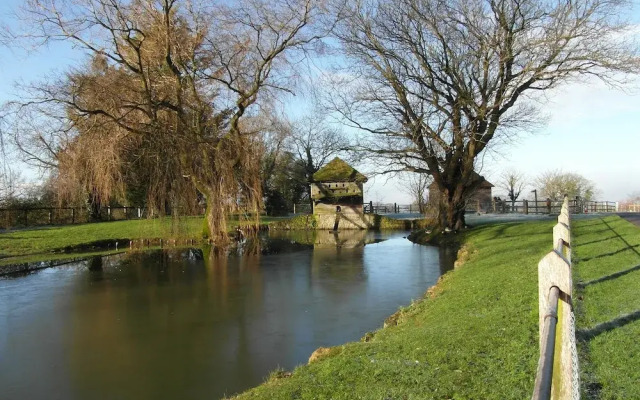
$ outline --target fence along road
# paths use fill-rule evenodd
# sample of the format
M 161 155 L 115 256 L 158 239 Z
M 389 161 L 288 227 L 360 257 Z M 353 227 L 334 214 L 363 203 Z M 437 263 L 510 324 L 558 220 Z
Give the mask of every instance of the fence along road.
M 566 196 L 557 223 L 553 229 L 553 241 L 554 249 L 541 259 L 538 265 L 539 302 L 540 355 L 532 400 L 560 399 L 580 399 L 578 361 L 576 345 L 575 328 L 575 321 L 572 305 L 572 275 L 569 200 Z

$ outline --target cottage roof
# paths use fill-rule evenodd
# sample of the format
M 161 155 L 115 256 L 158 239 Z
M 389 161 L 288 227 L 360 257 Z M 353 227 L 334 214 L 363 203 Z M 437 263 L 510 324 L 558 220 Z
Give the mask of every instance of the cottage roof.
M 474 178 L 480 178 L 483 180 L 482 181 L 478 187 L 479 188 L 490 188 L 495 187 L 494 185 L 485 179 L 485 178 L 474 171 L 473 174 Z M 430 188 L 436 188 L 437 190 L 437 185 L 433 182 L 427 187 Z
M 313 176 L 314 182 L 354 182 L 363 183 L 368 180 L 365 176 L 356 170 L 347 163 L 336 156 L 334 159 L 316 172 Z

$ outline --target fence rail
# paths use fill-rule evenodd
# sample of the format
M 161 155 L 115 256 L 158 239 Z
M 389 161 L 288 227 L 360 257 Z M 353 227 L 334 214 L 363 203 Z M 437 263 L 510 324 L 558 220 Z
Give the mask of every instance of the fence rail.
M 363 212 L 366 213 L 387 214 L 414 213 L 425 213 L 427 208 L 426 204 L 424 205 L 412 204 L 384 203 L 374 203 L 371 201 L 367 203 L 363 203 Z
M 564 202 L 543 200 L 535 201 L 527 200 L 511 201 L 494 198 L 490 207 L 484 206 L 482 211 L 497 213 L 545 214 L 560 214 Z M 578 199 L 568 200 L 569 212 L 572 214 L 614 212 L 618 212 L 618 203 L 609 201 L 587 201 Z
M 57 224 L 71 224 L 89 222 L 92 218 L 89 210 L 84 207 L 33 207 L 29 208 L 0 208 L 0 227 L 8 228 L 13 227 L 22 227 Z M 119 220 L 144 218 L 148 217 L 146 208 L 132 207 L 103 207 L 99 212 L 99 219 L 104 220 Z
M 109 221 L 139 219 L 153 217 L 146 208 L 142 207 L 108 206 L 110 207 L 101 207 L 96 217 L 92 218 L 90 210 L 86 207 L 40 207 L 18 208 L 0 208 L 0 228 L 14 228 L 40 226 L 45 225 L 85 223 L 94 220 Z M 188 213 L 188 215 L 200 215 L 204 214 L 204 209 Z
M 503 214 L 513 213 L 518 214 L 560 214 L 563 205 L 563 201 L 531 200 L 521 200 L 515 201 L 503 200 L 495 198 L 490 201 L 471 201 L 466 206 L 466 212 L 473 212 Z M 571 214 L 598 213 L 619 212 L 619 207 L 618 203 L 609 201 L 587 201 L 579 199 L 569 200 L 568 207 Z M 426 213 L 429 207 L 428 205 L 388 203 L 386 204 L 369 202 L 363 204 L 363 209 L 365 213 L 371 212 L 380 214 L 395 213 Z M 637 212 L 640 212 L 640 205 L 638 205 Z
M 571 254 L 570 201 L 565 197 L 557 223 L 553 229 L 553 250 L 540 260 L 538 266 L 540 354 L 532 400 L 563 399 L 579 399 L 578 364 L 575 333 L 575 320 L 572 307 L 572 269 Z M 558 367 L 555 371 L 554 365 Z

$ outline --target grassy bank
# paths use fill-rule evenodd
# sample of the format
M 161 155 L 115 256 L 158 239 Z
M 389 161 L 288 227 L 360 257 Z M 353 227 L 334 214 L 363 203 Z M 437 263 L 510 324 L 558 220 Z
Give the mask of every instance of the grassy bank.
M 531 397 L 538 355 L 537 320 L 537 262 L 551 247 L 551 229 L 554 222 L 529 222 L 485 226 L 470 231 L 463 238 L 464 265 L 445 275 L 436 287 L 422 299 L 403 309 L 389 319 L 391 326 L 365 336 L 366 340 L 332 348 L 325 357 L 296 369 L 290 374 L 282 372 L 274 373 L 265 384 L 239 395 L 238 399 L 516 399 Z
M 153 238 L 170 239 L 202 239 L 202 217 L 187 217 L 176 219 L 168 218 L 132 220 L 45 227 L 4 232 L 0 234 L 0 264 L 30 261 L 39 258 L 32 255 L 47 254 L 67 248 L 79 246 L 94 242 L 121 239 L 148 239 Z M 282 218 L 267 218 L 261 220 L 266 224 Z M 235 228 L 237 221 L 229 221 L 230 229 Z M 52 258 L 48 254 L 47 258 Z
M 640 229 L 616 216 L 583 221 L 575 221 L 574 226 L 574 279 L 576 286 L 577 330 L 582 376 L 583 399 L 640 399 L 640 306 Z

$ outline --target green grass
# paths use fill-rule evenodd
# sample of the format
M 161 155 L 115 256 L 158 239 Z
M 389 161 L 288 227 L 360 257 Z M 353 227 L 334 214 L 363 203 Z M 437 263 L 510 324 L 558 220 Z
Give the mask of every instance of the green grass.
M 578 283 L 576 292 L 577 328 L 580 340 L 579 345 L 583 387 L 583 399 L 640 399 L 640 317 L 640 269 L 631 270 L 632 267 L 640 265 L 640 229 L 616 216 L 583 221 L 578 221 L 573 224 L 574 281 Z M 627 274 L 613 275 L 625 270 Z
M 531 397 L 538 358 L 538 334 L 537 263 L 552 247 L 552 222 L 546 221 L 483 226 L 472 230 L 462 237 L 464 265 L 445 275 L 434 289 L 422 299 L 399 311 L 391 320 L 397 320 L 397 324 L 367 335 L 367 341 L 349 343 L 333 349 L 327 357 L 295 369 L 290 377 L 282 372 L 275 373 L 262 385 L 238 396 L 239 399 L 523 399 Z
M 46 227 L 5 232 L 0 234 L 0 261 L 0 265 L 10 263 L 32 261 L 43 259 L 41 255 L 45 254 L 46 259 L 51 259 L 51 252 L 58 251 L 67 247 L 74 247 L 102 240 L 162 238 L 182 239 L 189 238 L 200 239 L 202 235 L 202 217 L 185 217 L 180 219 L 166 218 L 119 221 Z M 280 218 L 262 218 L 262 223 L 269 223 Z M 234 228 L 238 222 L 229 220 L 230 228 Z

